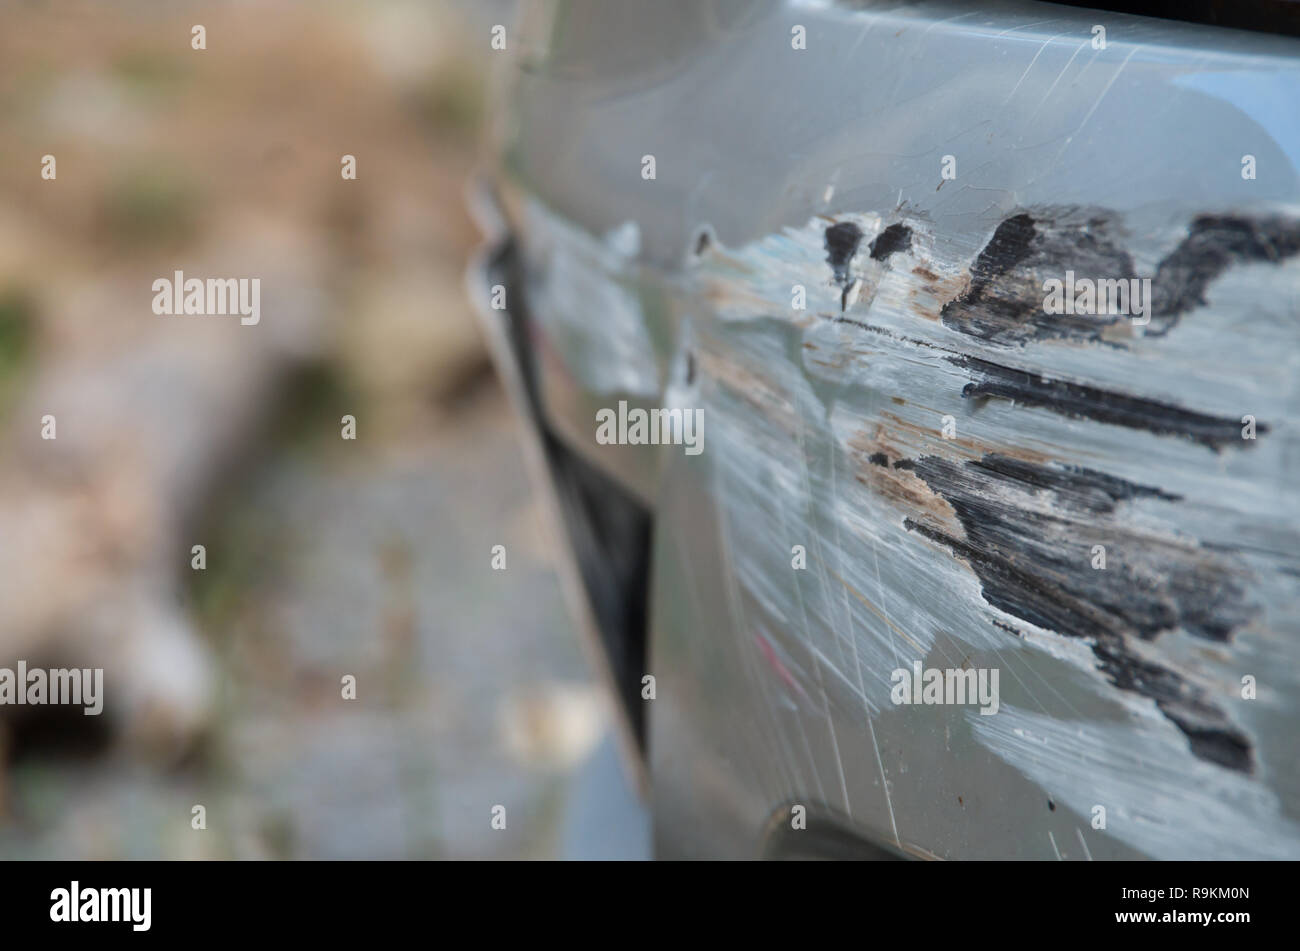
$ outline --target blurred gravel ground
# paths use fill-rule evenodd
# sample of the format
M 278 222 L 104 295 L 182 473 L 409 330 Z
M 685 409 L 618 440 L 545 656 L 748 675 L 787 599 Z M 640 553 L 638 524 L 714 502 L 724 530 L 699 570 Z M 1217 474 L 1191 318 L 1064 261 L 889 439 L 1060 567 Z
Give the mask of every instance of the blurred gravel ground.
M 212 732 L 198 757 L 166 775 L 125 759 L 33 758 L 14 771 L 12 814 L 28 820 L 0 836 L 0 849 L 10 857 L 544 857 L 557 854 L 561 810 L 573 771 L 599 741 L 604 701 L 591 683 L 549 566 L 514 435 L 495 388 L 487 384 L 453 427 L 362 457 L 349 450 L 291 450 L 277 453 L 242 491 L 243 502 L 221 520 L 222 543 L 211 550 L 212 560 L 234 565 L 229 577 L 206 578 L 195 599 L 220 659 L 220 698 Z M 487 552 L 502 543 L 510 554 L 506 573 L 489 570 Z M 208 831 L 191 832 L 188 818 L 194 802 L 207 806 Z M 345 672 L 357 676 L 358 700 L 341 701 L 338 681 Z M 507 830 L 489 828 L 491 805 L 507 805 Z
M 464 260 L 476 238 L 460 194 L 471 167 L 491 22 L 511 22 L 501 7 L 386 1 L 238 6 L 22 2 L 0 8 L 0 15 L 0 405 L 0 561 L 13 585 L 0 608 L 0 666 L 53 649 L 70 665 L 112 644 L 109 661 L 138 658 L 107 690 L 125 683 L 148 703 L 98 724 L 81 717 L 20 724 L 0 716 L 0 857 L 530 857 L 642 851 L 645 819 L 626 797 L 611 812 L 589 790 L 619 786 L 602 740 L 609 713 L 585 666 L 563 606 L 513 430 L 460 286 Z M 179 267 L 194 275 L 263 274 L 263 320 L 257 328 L 172 322 L 150 313 L 150 281 Z M 51 481 L 31 422 L 51 400 L 60 404 L 60 477 Z M 130 611 L 105 610 L 124 590 L 138 591 L 170 625 L 141 641 Z M 196 698 L 162 647 L 187 646 L 210 699 Z M 196 539 L 208 546 L 207 571 L 189 572 L 188 549 Z M 358 155 L 359 180 L 340 181 L 339 156 Z M 208 27 L 208 51 L 189 50 L 190 24 Z M 57 182 L 39 180 L 40 155 L 58 156 Z M 341 414 L 357 416 L 358 440 L 339 440 Z M 490 571 L 490 548 L 506 545 L 508 570 Z M 340 677 L 356 675 L 358 700 L 340 698 Z M 207 830 L 191 830 L 192 805 L 206 806 Z M 506 830 L 489 827 L 493 805 L 507 806 Z

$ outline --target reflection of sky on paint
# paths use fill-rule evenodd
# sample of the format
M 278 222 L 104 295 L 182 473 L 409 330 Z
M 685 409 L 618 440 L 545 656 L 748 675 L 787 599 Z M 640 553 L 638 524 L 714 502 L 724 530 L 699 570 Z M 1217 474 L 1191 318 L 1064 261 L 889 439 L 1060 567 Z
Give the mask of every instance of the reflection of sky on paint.
M 1173 81 L 1177 85 L 1207 94 L 1230 104 L 1270 133 L 1272 140 L 1288 159 L 1293 173 L 1300 171 L 1300 95 L 1297 91 L 1297 79 L 1294 71 L 1267 73 L 1252 70 L 1240 72 L 1202 72 L 1179 75 Z M 1242 152 L 1258 155 L 1258 147 L 1252 148 L 1243 143 Z

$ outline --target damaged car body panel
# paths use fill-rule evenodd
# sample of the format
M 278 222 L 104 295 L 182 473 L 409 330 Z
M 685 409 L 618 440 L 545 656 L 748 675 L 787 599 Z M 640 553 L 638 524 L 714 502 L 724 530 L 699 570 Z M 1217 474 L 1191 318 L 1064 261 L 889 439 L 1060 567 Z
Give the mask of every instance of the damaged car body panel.
M 541 465 L 552 487 L 578 469 L 598 471 L 632 529 L 605 542 L 647 545 L 644 588 L 625 567 L 612 582 L 583 571 L 586 601 L 645 598 L 644 640 L 615 664 L 636 758 L 647 764 L 660 855 L 714 857 L 780 854 L 797 805 L 830 854 L 1046 859 L 1300 857 L 1300 431 L 1300 40 L 1031 3 L 968 6 L 842 2 L 610 4 L 555 0 L 528 8 L 491 181 L 514 255 L 506 311 L 483 310 L 501 363 L 526 368 L 516 392 L 532 428 L 580 463 Z M 703 449 L 597 441 L 596 412 L 620 405 L 703 410 Z M 898 671 L 998 672 L 996 710 L 969 703 L 898 702 Z M 1048 287 L 1087 280 L 1108 305 L 1052 309 Z M 561 513 L 570 544 L 589 532 Z

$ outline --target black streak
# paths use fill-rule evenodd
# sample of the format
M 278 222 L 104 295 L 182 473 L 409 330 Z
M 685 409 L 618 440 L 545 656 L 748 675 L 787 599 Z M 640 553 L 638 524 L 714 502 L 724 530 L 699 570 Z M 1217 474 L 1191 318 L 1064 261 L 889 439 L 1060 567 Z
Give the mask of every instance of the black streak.
M 964 387 L 963 396 L 969 398 L 1003 398 L 1025 406 L 1042 407 L 1071 418 L 1084 418 L 1164 435 L 1178 436 L 1217 450 L 1227 446 L 1249 447 L 1255 442 L 1242 439 L 1240 422 L 1231 418 L 1216 417 L 1164 403 L 1083 384 L 1047 379 L 1040 375 L 972 357 L 957 356 L 947 358 L 954 364 L 973 371 L 975 380 Z M 1257 436 L 1267 433 L 1270 427 L 1259 422 L 1256 427 Z
M 1130 646 L 1178 628 L 1211 642 L 1224 642 L 1256 612 L 1245 600 L 1241 568 L 1189 539 L 1146 535 L 1136 528 L 1119 505 L 1143 498 L 1174 502 L 1178 497 L 1086 468 L 1038 465 L 995 454 L 963 464 L 933 456 L 896 462 L 895 468 L 911 470 L 951 504 L 964 530 L 964 539 L 908 517 L 904 526 L 950 549 L 977 573 L 985 601 L 1004 612 L 1061 635 L 1088 639 L 1103 671 L 1115 686 L 1147 696 L 1187 737 L 1196 756 L 1245 772 L 1252 769 L 1251 746 L 1204 690 Z M 1093 568 L 1093 545 L 1105 546 L 1107 567 Z

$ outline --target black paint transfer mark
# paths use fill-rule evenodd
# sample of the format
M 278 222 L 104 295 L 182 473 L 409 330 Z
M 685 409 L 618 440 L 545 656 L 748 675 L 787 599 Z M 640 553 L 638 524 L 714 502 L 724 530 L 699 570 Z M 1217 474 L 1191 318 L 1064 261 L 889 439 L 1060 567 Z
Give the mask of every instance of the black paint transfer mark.
M 1239 264 L 1257 262 L 1279 263 L 1300 253 L 1300 221 L 1274 217 L 1256 219 L 1240 216 L 1220 216 L 1202 215 L 1190 224 L 1188 236 L 1159 264 L 1152 284 L 1153 320 L 1146 333 L 1157 336 L 1168 332 L 1186 312 L 1207 303 L 1204 295 L 1208 285 L 1231 267 Z
M 971 270 L 972 278 L 970 298 L 980 299 L 988 285 L 1010 271 L 1029 256 L 1031 244 L 1037 233 L 1033 218 L 1027 214 L 1022 213 L 1008 218 L 1001 222 L 988 243 L 977 258 Z
M 851 222 L 841 222 L 830 226 L 825 231 L 825 247 L 827 251 L 827 261 L 832 268 L 835 282 L 842 287 L 850 282 L 850 264 L 859 247 L 863 234 L 859 227 Z
M 1048 379 L 1038 374 L 971 357 L 948 357 L 950 362 L 972 371 L 974 380 L 963 388 L 963 396 L 971 399 L 1002 398 L 1024 406 L 1042 407 L 1071 418 L 1081 418 L 1188 439 L 1218 451 L 1227 446 L 1250 447 L 1255 441 L 1242 439 L 1240 422 L 1231 418 L 1212 416 L 1165 403 L 1084 384 Z M 1257 436 L 1267 433 L 1270 427 L 1259 422 L 1256 427 Z
M 1182 501 L 1182 497 L 1154 487 L 1139 485 L 1109 474 L 1083 467 L 1060 464 L 1050 467 L 991 453 L 980 460 L 968 462 L 970 467 L 998 478 L 1007 479 L 1032 490 L 1044 490 L 1054 493 L 1058 499 L 1065 499 L 1072 508 L 1082 507 L 1094 514 L 1112 514 L 1117 503 L 1142 498 L 1150 498 L 1173 502 Z
M 832 269 L 835 282 L 841 289 L 841 311 L 847 310 L 850 293 L 857 279 L 852 274 L 851 263 L 859 248 L 863 233 L 858 226 L 850 222 L 840 222 L 828 227 L 825 232 L 825 246 L 828 253 L 827 260 Z
M 1178 497 L 1087 468 L 1040 465 L 993 454 L 962 464 L 932 456 L 895 462 L 896 469 L 910 469 L 952 505 L 965 531 L 965 541 L 1001 582 L 997 586 L 1010 612 L 1046 628 L 1089 637 L 1101 632 L 1150 640 L 1178 626 L 1205 640 L 1223 642 L 1255 612 L 1242 603 L 1244 592 L 1239 573 L 1227 558 L 1173 532 L 1150 535 L 1122 518 L 1121 504 L 1144 498 L 1176 503 Z M 1104 545 L 1111 563 L 1106 569 L 1092 569 L 1092 547 Z
M 968 563 L 979 579 L 984 600 L 1008 614 L 1065 636 L 1088 639 L 1103 671 L 1116 687 L 1148 697 L 1188 738 L 1195 755 L 1242 772 L 1252 769 L 1251 746 L 1203 690 L 1170 668 L 1149 659 L 1150 649 L 1139 650 L 1133 645 L 1154 642 L 1161 634 L 1179 629 L 1209 642 L 1227 643 L 1235 629 L 1250 620 L 1258 610 L 1245 599 L 1245 569 L 1223 552 L 1212 551 L 1173 530 L 1155 532 L 1134 522 L 1124 508 L 1138 499 L 1176 503 L 1179 497 L 1087 468 L 1041 465 L 994 454 L 962 463 L 933 456 L 895 462 L 895 468 L 911 470 L 952 506 L 963 529 L 963 538 L 909 517 L 904 526 L 944 546 Z M 1106 567 L 1094 568 L 1097 545 L 1104 546 Z
M 933 350 L 941 350 L 945 352 L 952 352 L 944 348 L 940 348 L 925 340 L 898 334 L 891 330 L 851 318 L 842 317 L 825 317 L 833 323 L 849 325 L 865 331 L 883 336 L 889 339 L 902 341 L 912 345 Z M 891 401 L 902 406 L 904 402 L 900 397 L 891 397 Z
M 870 244 L 870 257 L 877 261 L 884 261 L 893 253 L 907 251 L 911 247 L 912 229 L 900 223 L 895 223 L 885 228 Z
M 1136 276 L 1130 255 L 1118 243 L 1118 224 L 1111 213 L 1068 208 L 1017 214 L 1002 221 L 970 267 L 971 280 L 968 291 L 943 306 L 940 316 L 945 326 L 980 339 L 1001 344 L 1022 345 L 1030 341 L 1050 338 L 1100 342 L 1105 328 L 1127 318 L 1117 314 L 1048 314 L 1044 307 L 1044 281 L 1063 278 L 1067 269 L 1089 278 L 1128 279 Z
M 1169 669 L 1114 646 L 1099 642 L 1093 645 L 1093 652 L 1100 662 L 1100 667 L 1118 688 L 1153 698 L 1159 710 L 1187 736 L 1191 750 L 1196 757 L 1245 773 L 1253 771 L 1252 745 L 1249 740 L 1231 725 L 1226 716 L 1203 692 Z
M 1044 312 L 1044 281 L 1063 278 L 1067 270 L 1091 280 L 1129 280 L 1137 277 L 1130 253 L 1123 247 L 1117 215 L 1103 209 L 1041 208 L 1004 218 L 971 266 L 969 290 L 943 306 L 941 318 L 948 328 L 994 343 L 1017 345 L 1051 338 L 1100 343 L 1105 327 L 1130 318 L 1120 314 L 1068 315 Z M 1205 289 L 1234 265 L 1259 262 L 1277 264 L 1300 253 L 1300 220 L 1280 217 L 1252 217 L 1236 215 L 1201 215 L 1192 221 L 1186 238 L 1158 266 L 1151 280 L 1150 322 L 1144 335 L 1161 337 L 1176 325 L 1183 314 L 1206 304 Z

